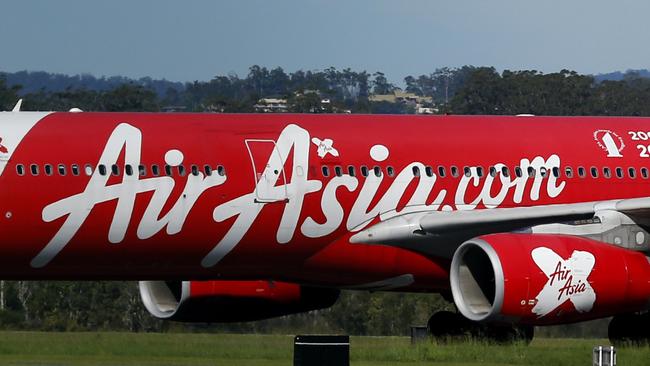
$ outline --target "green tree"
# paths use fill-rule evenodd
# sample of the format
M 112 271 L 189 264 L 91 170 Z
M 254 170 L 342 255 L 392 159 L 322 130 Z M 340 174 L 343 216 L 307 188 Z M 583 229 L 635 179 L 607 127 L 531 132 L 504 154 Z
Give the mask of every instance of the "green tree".
M 0 111 L 11 110 L 17 102 L 19 98 L 18 95 L 18 91 L 22 88 L 19 86 L 8 87 L 6 82 L 6 78 L 2 75 L 0 75 Z
M 128 84 L 124 84 L 116 88 L 102 94 L 100 104 L 103 111 L 117 111 L 121 112 L 126 111 L 140 111 L 153 112 L 161 110 L 156 95 L 153 91 L 138 85 Z
M 389 83 L 384 73 L 378 71 L 373 74 L 373 79 L 372 83 L 373 87 L 373 94 L 388 94 L 393 93 L 396 88 L 393 84 Z

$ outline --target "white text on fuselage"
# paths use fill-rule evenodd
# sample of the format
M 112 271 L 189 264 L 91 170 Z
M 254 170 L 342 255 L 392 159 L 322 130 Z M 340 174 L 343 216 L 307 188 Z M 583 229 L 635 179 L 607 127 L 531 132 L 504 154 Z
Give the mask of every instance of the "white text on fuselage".
M 366 178 L 347 175 L 334 176 L 326 183 L 307 177 L 311 145 L 309 131 L 290 123 L 282 131 L 259 179 L 251 192 L 219 205 L 213 210 L 213 220 L 220 222 L 237 217 L 227 232 L 201 262 L 204 267 L 213 267 L 239 243 L 267 204 L 277 199 L 286 202 L 276 236 L 277 243 L 285 244 L 291 241 L 298 226 L 302 235 L 311 238 L 324 237 L 339 229 L 345 217 L 344 207 L 337 201 L 336 192 L 341 187 L 352 193 L 361 187 L 347 217 L 346 230 L 359 231 L 376 219 L 384 220 L 407 213 L 443 210 L 471 210 L 481 205 L 487 208 L 495 208 L 502 204 L 511 191 L 514 204 L 521 203 L 527 190 L 531 200 L 538 200 L 543 187 L 550 198 L 557 197 L 565 187 L 565 182 L 559 182 L 551 171 L 560 167 L 560 156 L 552 155 L 545 159 L 539 155 L 531 160 L 521 159 L 519 167 L 523 173 L 521 177 L 510 174 L 488 174 L 480 179 L 475 168 L 471 168 L 471 174 L 461 176 L 453 196 L 453 204 L 445 204 L 448 194 L 446 189 L 435 190 L 437 174 L 420 174 L 418 178 L 413 173 L 415 166 L 421 172 L 425 172 L 425 164 L 413 161 L 401 170 L 374 206 L 370 207 L 385 176 L 371 173 Z M 110 175 L 102 175 L 96 168 L 83 192 L 55 202 L 43 208 L 42 217 L 46 223 L 68 216 L 56 234 L 31 262 L 32 267 L 44 267 L 67 245 L 84 223 L 96 204 L 116 200 L 116 207 L 108 233 L 109 243 L 120 243 L 124 238 L 131 221 L 137 194 L 149 192 L 153 193 L 137 228 L 138 239 L 148 239 L 165 228 L 168 235 L 179 234 L 190 211 L 202 194 L 209 189 L 224 184 L 227 177 L 219 175 L 188 174 L 184 189 L 170 210 L 161 217 L 163 207 L 167 204 L 176 181 L 168 176 L 142 178 L 135 172 L 131 175 L 123 174 L 121 183 L 107 185 Z M 123 122 L 111 134 L 98 163 L 108 167 L 117 163 L 124 149 L 124 164 L 136 167 L 140 164 L 142 136 L 140 130 Z M 321 191 L 321 207 L 325 222 L 318 222 L 310 216 L 299 224 L 304 197 Z M 166 164 L 173 166 L 182 165 L 183 155 L 179 150 L 170 150 L 165 156 Z M 406 205 L 398 211 L 398 206 L 408 187 L 416 178 L 418 182 Z M 526 176 L 529 168 L 548 171 L 545 178 L 537 173 L 533 179 Z M 290 181 L 283 184 L 284 174 L 276 174 L 291 167 Z M 479 193 L 475 197 L 467 198 L 469 186 Z M 499 173 L 505 165 L 498 162 L 493 168 Z M 287 161 L 287 156 L 294 156 L 291 166 Z M 252 177 L 241 177 L 242 181 L 253 181 Z M 370 159 L 380 161 L 371 152 Z M 345 153 L 339 146 L 341 156 L 345 159 Z M 429 196 L 435 197 L 431 203 L 427 203 Z

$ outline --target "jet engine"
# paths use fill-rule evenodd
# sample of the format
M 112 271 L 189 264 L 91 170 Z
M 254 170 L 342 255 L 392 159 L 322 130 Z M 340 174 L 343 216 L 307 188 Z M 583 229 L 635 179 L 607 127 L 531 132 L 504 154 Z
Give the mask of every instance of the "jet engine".
M 260 281 L 143 281 L 139 282 L 140 295 L 147 310 L 157 318 L 187 322 L 237 322 L 258 320 L 330 307 L 338 300 L 339 290 L 307 287 L 291 283 L 258 280 Z
M 633 251 L 578 236 L 504 233 L 482 236 L 467 241 L 458 248 L 453 257 L 450 276 L 453 299 L 460 312 L 467 318 L 474 321 L 536 325 L 547 325 L 581 321 L 625 313 L 647 310 L 650 304 L 650 263 L 644 253 Z

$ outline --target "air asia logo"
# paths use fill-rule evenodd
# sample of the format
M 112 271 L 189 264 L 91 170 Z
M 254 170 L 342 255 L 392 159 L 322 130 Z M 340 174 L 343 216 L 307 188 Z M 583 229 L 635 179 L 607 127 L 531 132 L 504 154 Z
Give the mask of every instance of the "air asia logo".
M 0 138 L 0 153 L 7 154 L 8 154 L 9 151 L 8 150 L 2 143 L 2 138 Z
M 567 301 L 571 301 L 577 311 L 581 313 L 590 311 L 593 307 L 596 297 L 595 292 L 588 282 L 588 278 L 592 271 L 595 264 L 595 258 L 591 253 L 584 251 L 574 251 L 570 257 L 565 260 L 552 250 L 545 247 L 540 247 L 532 250 L 532 258 L 549 279 L 536 298 L 536 303 L 532 310 L 539 318 L 544 317 Z
M 623 139 L 619 135 L 612 131 L 608 130 L 596 130 L 593 135 L 594 139 L 600 148 L 607 152 L 607 157 L 622 157 L 621 153 L 625 146 Z
M 333 140 L 329 139 L 320 140 L 320 139 L 314 136 L 311 140 L 313 144 L 317 145 L 317 153 L 320 158 L 324 158 L 328 153 L 337 158 L 339 155 L 338 151 L 333 147 Z

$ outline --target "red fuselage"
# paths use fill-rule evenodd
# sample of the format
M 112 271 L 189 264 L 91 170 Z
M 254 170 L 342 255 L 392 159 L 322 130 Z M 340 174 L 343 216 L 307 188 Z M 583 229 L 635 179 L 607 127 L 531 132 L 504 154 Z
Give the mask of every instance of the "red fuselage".
M 648 196 L 648 135 L 650 120 L 641 118 L 436 116 L 318 115 L 267 114 L 263 115 L 63 113 L 42 114 L 0 113 L 4 167 L 0 180 L 0 276 L 9 279 L 273 279 L 313 285 L 360 288 L 408 274 L 414 279 L 402 289 L 416 291 L 439 291 L 449 288 L 449 258 L 428 257 L 408 250 L 377 244 L 351 244 L 348 239 L 357 231 L 401 213 L 443 210 L 467 210 L 572 203 Z

